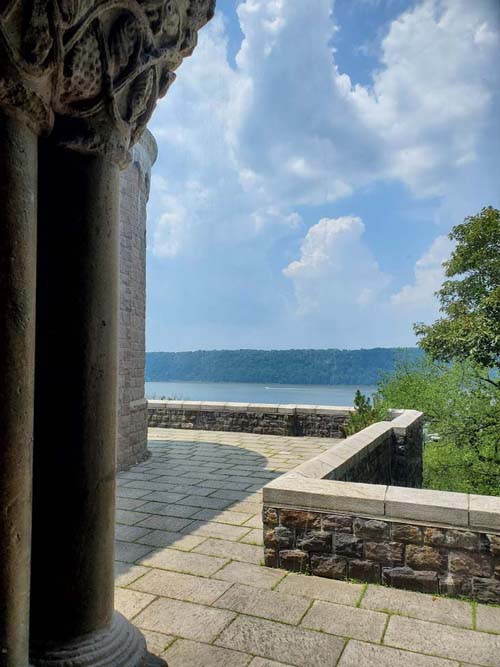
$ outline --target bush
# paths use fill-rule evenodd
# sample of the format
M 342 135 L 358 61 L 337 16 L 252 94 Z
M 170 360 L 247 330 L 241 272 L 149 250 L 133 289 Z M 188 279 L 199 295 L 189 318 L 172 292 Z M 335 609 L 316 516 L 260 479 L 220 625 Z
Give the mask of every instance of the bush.
M 415 363 L 401 362 L 393 374 L 383 379 L 379 385 L 377 399 L 385 406 L 402 409 L 416 409 L 425 413 L 427 434 L 436 434 L 436 439 L 428 438 L 424 448 L 424 487 L 450 491 L 467 492 L 491 495 L 500 495 L 500 386 L 487 370 L 472 362 L 439 363 L 427 358 Z
M 387 417 L 387 411 L 375 397 L 372 405 L 370 398 L 362 394 L 358 388 L 355 395 L 354 402 L 355 412 L 351 414 L 343 429 L 344 438 L 356 433 L 368 426 L 379 421 L 384 421 Z

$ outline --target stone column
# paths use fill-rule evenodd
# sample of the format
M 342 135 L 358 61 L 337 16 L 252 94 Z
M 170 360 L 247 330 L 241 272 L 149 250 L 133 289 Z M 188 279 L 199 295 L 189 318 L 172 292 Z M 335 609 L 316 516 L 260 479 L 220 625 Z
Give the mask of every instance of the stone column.
M 144 638 L 124 617 L 113 611 L 113 555 L 117 414 L 119 168 L 126 167 L 130 157 L 129 149 L 140 139 L 159 96 L 164 95 L 174 78 L 173 72 L 195 47 L 197 31 L 213 15 L 213 0 L 171 0 L 147 5 L 131 0 L 122 6 L 108 0 L 98 3 L 58 3 L 49 35 L 56 34 L 57 42 L 52 104 L 55 120 L 50 137 L 41 141 L 39 168 L 39 214 L 34 467 L 30 651 L 32 667 L 143 667 L 166 663 L 147 654 Z
M 33 399 L 35 318 L 37 136 L 22 119 L 5 114 L 0 108 L 0 667 L 26 667 L 28 660 L 29 600 L 31 537 L 31 483 L 33 424 Z
M 37 191 L 37 143 L 39 134 L 50 130 L 52 118 L 50 107 L 50 71 L 35 53 L 37 47 L 43 52 L 43 39 L 33 43 L 30 21 L 16 0 L 0 0 L 0 667 L 26 667 L 28 663 L 29 604 L 31 538 L 33 414 L 35 325 L 36 229 Z
M 57 145 L 50 138 L 41 143 L 39 214 L 36 375 L 32 588 L 31 597 L 31 656 L 33 665 L 71 664 L 70 659 L 87 664 L 140 666 L 145 654 L 145 644 L 140 634 L 121 616 L 113 613 L 113 560 L 117 385 L 118 251 L 118 207 L 119 167 L 105 157 L 77 152 Z
M 147 130 L 133 149 L 131 165 L 121 174 L 120 183 L 120 296 L 118 437 L 117 465 L 120 471 L 147 458 L 147 434 L 148 422 L 147 403 L 144 394 L 145 358 L 146 274 L 146 206 L 149 195 L 151 170 L 157 155 L 157 147 L 153 135 Z

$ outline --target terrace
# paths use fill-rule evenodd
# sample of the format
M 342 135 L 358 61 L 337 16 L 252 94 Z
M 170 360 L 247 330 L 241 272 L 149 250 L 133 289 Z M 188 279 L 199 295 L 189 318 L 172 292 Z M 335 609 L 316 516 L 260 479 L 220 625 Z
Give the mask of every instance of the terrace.
M 309 576 L 263 565 L 262 487 L 279 483 L 282 475 L 329 450 L 342 449 L 346 441 L 309 437 L 302 438 L 230 432 L 151 428 L 148 435 L 151 459 L 118 476 L 117 523 L 116 607 L 144 632 L 151 652 L 166 659 L 170 667 L 212 667 L 357 667 L 361 665 L 424 667 L 462 667 L 466 665 L 500 666 L 500 607 L 368 584 Z

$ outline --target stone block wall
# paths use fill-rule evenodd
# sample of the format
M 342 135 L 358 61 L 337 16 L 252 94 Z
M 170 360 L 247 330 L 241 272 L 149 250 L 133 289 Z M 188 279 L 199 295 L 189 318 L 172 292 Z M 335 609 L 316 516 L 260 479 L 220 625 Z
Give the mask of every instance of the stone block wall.
M 134 147 L 132 163 L 121 175 L 120 190 L 120 292 L 118 433 L 117 468 L 122 470 L 144 459 L 147 455 L 147 402 L 144 396 L 145 342 L 146 256 L 146 206 L 149 194 L 151 168 L 156 158 L 156 143 L 152 135 L 146 131 L 138 144 Z
M 293 405 L 220 403 L 208 402 L 148 401 L 149 427 L 193 429 L 252 433 L 287 436 L 302 436 L 338 438 L 342 437 L 342 429 L 346 422 L 351 411 L 349 408 L 340 408 L 325 406 L 297 406 Z
M 330 513 L 299 509 L 265 506 L 263 510 L 265 554 L 265 565 L 335 579 L 351 579 L 383 584 L 408 590 L 455 596 L 464 596 L 486 603 L 500 603 L 500 534 L 484 531 L 439 527 L 417 523 L 403 523 L 348 514 Z
M 479 601 L 500 604 L 500 498 L 416 488 L 422 482 L 422 413 L 408 410 L 392 412 L 392 421 L 371 425 L 266 485 L 263 490 L 264 553 L 266 565 L 336 579 L 352 579 L 383 584 L 409 590 L 454 596 L 465 596 Z

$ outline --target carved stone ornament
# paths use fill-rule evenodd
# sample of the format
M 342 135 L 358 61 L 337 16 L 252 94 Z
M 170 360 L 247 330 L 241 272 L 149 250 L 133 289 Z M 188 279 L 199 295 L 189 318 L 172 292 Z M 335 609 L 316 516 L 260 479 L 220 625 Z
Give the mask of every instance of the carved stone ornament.
M 0 105 L 12 113 L 22 114 L 38 133 L 53 133 L 58 143 L 86 152 L 97 152 L 123 165 L 128 161 L 129 148 L 137 141 L 149 120 L 158 98 L 165 94 L 175 78 L 175 70 L 196 46 L 198 30 L 213 16 L 216 0 L 0 0 Z

